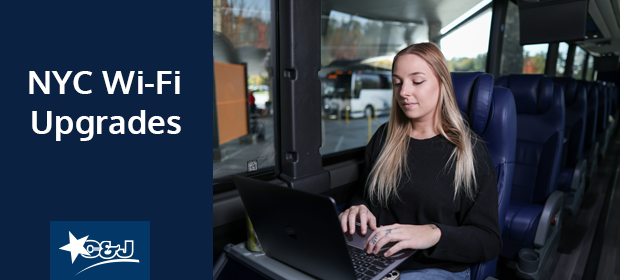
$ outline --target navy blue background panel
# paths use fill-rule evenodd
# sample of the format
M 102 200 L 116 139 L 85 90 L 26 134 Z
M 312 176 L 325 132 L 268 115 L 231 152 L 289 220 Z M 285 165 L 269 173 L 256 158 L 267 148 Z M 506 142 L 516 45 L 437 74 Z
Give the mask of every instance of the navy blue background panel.
M 210 3 L 155 1 L 110 1 L 100 2 L 12 1 L 3 3 L 0 14 L 0 115 L 2 122 L 0 134 L 0 211 L 3 224 L 0 237 L 3 241 L 3 250 L 11 256 L 2 263 L 2 279 L 48 279 L 50 270 L 50 221 L 150 221 L 150 279 L 185 279 L 208 278 L 212 265 L 212 113 L 213 69 Z M 29 94 L 29 71 L 35 71 L 40 79 L 45 83 L 45 71 L 57 71 L 62 78 L 69 71 L 73 71 L 66 84 L 65 94 L 61 96 L 56 78 L 50 73 L 50 95 L 44 94 L 35 81 L 33 94 Z M 95 133 L 90 141 L 79 141 L 86 136 L 77 132 L 76 121 L 82 116 L 108 116 L 101 125 L 102 134 Z M 107 71 L 112 81 L 116 71 L 121 71 L 126 82 L 130 71 L 135 71 L 129 94 L 124 94 L 118 85 L 113 95 L 108 94 L 102 71 Z M 73 130 L 56 141 L 56 116 L 66 116 L 74 122 Z M 126 126 L 131 116 L 140 116 L 143 109 L 145 114 L 145 134 L 132 134 Z M 32 127 L 32 111 L 37 111 L 38 130 L 46 129 L 46 111 L 52 111 L 52 127 L 48 134 L 36 134 Z M 112 116 L 124 117 L 125 134 L 111 134 L 109 130 Z M 148 120 L 156 115 L 165 121 L 162 134 L 153 134 L 148 127 Z M 92 90 L 91 94 L 80 94 L 73 88 L 74 76 L 81 71 L 91 71 L 92 76 L 82 75 L 79 81 L 81 90 Z M 157 94 L 157 71 L 172 71 L 162 79 L 172 82 L 162 86 L 162 94 Z M 143 84 L 156 84 L 153 88 L 145 87 L 143 95 L 138 95 L 138 71 L 143 71 Z M 171 116 L 178 116 L 179 134 L 167 133 L 176 129 L 166 122 Z M 180 76 L 180 94 L 175 94 L 175 79 Z M 63 121 L 62 128 L 67 130 L 67 122 Z M 83 129 L 87 129 L 87 122 L 82 122 Z

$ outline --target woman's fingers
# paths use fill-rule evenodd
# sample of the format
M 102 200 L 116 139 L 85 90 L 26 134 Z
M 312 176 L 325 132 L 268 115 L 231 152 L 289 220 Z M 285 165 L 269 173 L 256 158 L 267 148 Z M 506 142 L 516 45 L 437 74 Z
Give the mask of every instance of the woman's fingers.
M 394 232 L 396 230 L 392 228 L 387 228 L 384 232 L 377 241 L 374 247 L 373 254 L 378 254 L 382 248 L 390 242 L 395 241 L 400 241 L 398 234 Z
M 371 246 L 373 246 L 376 242 L 375 236 L 379 233 L 379 229 L 377 229 L 370 235 L 366 241 L 364 248 L 364 250 L 368 253 L 370 253 Z M 375 239 L 375 241 L 373 244 L 372 240 Z
M 369 211 L 368 210 L 369 214 L 369 225 L 371 229 L 372 230 L 376 230 L 377 228 L 376 223 L 376 219 L 374 215 Z
M 387 226 L 389 227 L 381 227 L 374 231 L 372 235 L 370 236 L 369 237 L 366 244 L 365 249 L 368 254 L 374 253 L 375 255 L 382 247 L 382 246 L 388 243 L 389 241 L 381 243 L 384 244 L 382 245 L 380 244 L 382 240 L 386 237 L 386 233 L 390 232 L 393 230 L 392 226 Z
M 405 249 L 405 244 L 406 240 L 402 240 L 394 245 L 384 253 L 384 257 L 389 257 L 402 250 L 403 249 Z
M 350 234 L 354 234 L 355 232 L 355 226 L 356 218 L 358 214 L 359 210 L 359 207 L 351 207 L 348 216 L 349 228 L 349 232 Z
M 362 234 L 366 234 L 368 221 L 369 216 L 367 210 L 362 208 L 360 211 L 359 215 L 360 217 L 360 230 Z
M 341 221 L 341 226 L 343 230 L 343 232 L 347 232 L 348 228 L 347 227 L 348 217 L 349 209 L 347 209 L 339 215 L 340 223 Z
M 362 234 L 366 234 L 367 230 L 369 227 L 373 230 L 377 229 L 376 222 L 376 218 L 365 205 L 360 205 L 356 206 L 353 206 L 346 210 L 342 212 L 339 216 L 340 221 L 343 232 L 349 232 L 350 234 L 354 234 L 356 228 L 355 224 L 359 219 Z

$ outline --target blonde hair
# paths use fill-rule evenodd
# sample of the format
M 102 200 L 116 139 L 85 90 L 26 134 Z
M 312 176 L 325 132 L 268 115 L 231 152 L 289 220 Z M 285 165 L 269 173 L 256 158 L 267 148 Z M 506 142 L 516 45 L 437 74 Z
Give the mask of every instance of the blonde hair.
M 476 134 L 472 132 L 462 117 L 457 104 L 449 70 L 445 59 L 439 48 L 431 43 L 421 43 L 412 45 L 400 51 L 394 58 L 394 62 L 392 66 L 392 74 L 398 58 L 403 55 L 414 54 L 425 60 L 439 81 L 440 89 L 438 108 L 435 112 L 435 129 L 455 146 L 446 167 L 451 169 L 456 162 L 454 182 L 455 190 L 453 200 L 459 192 L 464 192 L 467 197 L 473 200 L 476 184 L 473 148 L 478 139 Z M 404 171 L 410 180 L 410 175 L 407 166 L 407 151 L 410 138 L 409 133 L 413 127 L 412 123 L 398 105 L 396 88 L 393 94 L 392 106 L 387 129 L 387 137 L 384 145 L 369 175 L 366 183 L 368 187 L 367 194 L 372 201 L 378 201 L 380 205 L 386 207 L 393 196 L 398 197 L 397 186 L 401 179 Z

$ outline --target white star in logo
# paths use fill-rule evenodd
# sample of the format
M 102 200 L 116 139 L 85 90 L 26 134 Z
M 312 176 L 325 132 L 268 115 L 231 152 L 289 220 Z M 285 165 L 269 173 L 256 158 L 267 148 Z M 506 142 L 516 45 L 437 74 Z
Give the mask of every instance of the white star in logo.
M 82 238 L 78 240 L 73 236 L 71 232 L 69 232 L 69 235 L 70 243 L 60 248 L 59 249 L 71 252 L 72 263 L 74 262 L 77 257 L 78 254 L 81 254 L 90 255 L 84 247 L 84 243 L 85 243 L 88 237 L 88 236 Z

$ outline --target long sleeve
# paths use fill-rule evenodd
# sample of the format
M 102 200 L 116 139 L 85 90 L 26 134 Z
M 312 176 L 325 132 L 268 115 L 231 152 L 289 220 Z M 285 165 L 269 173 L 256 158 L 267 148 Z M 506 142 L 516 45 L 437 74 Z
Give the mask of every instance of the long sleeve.
M 463 263 L 473 263 L 492 260 L 498 255 L 501 249 L 501 238 L 498 220 L 497 201 L 498 197 L 496 175 L 484 175 L 477 178 L 479 190 L 477 197 L 473 203 L 467 201 L 467 197 L 463 199 L 462 204 L 470 206 L 462 212 L 463 216 L 461 226 L 434 223 L 440 228 L 442 233 L 440 241 L 433 247 L 423 253 L 430 258 Z

